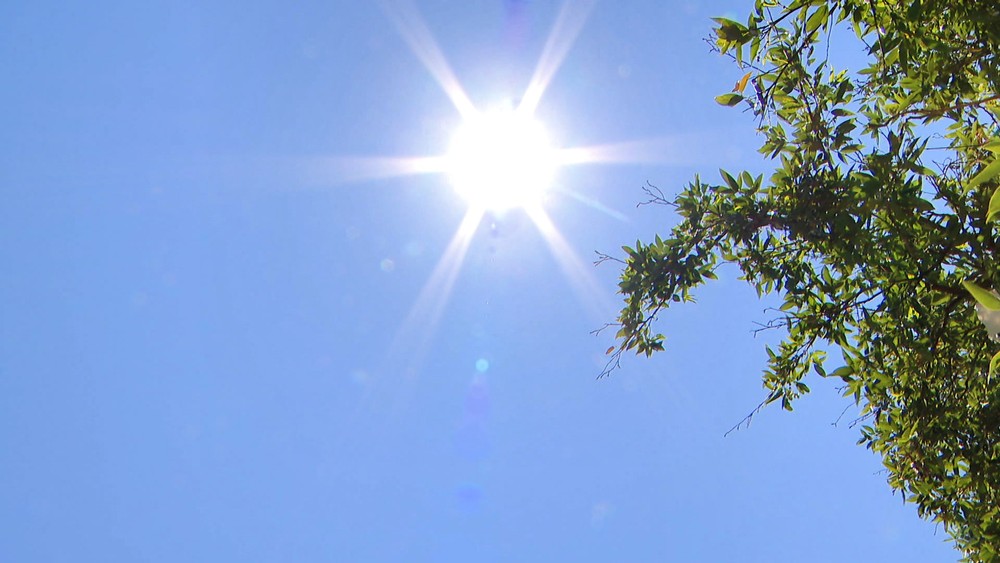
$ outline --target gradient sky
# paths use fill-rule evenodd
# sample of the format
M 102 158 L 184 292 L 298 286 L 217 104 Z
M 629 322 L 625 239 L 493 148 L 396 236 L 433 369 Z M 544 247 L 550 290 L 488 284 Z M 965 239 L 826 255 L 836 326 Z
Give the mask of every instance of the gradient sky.
M 753 334 L 767 306 L 727 268 L 697 302 L 663 315 L 668 350 L 651 359 L 628 358 L 611 378 L 597 380 L 614 333 L 589 334 L 616 316 L 616 264 L 592 265 L 595 250 L 619 255 L 621 246 L 666 230 L 675 220 L 668 208 L 635 207 L 648 180 L 670 195 L 699 173 L 714 181 L 718 168 L 768 170 L 757 156 L 751 117 L 713 103 L 742 73 L 704 44 L 713 16 L 744 14 L 751 2 L 610 1 L 569 3 L 541 0 L 258 2 L 33 2 L 0 5 L 0 448 L 0 561 L 151 561 L 945 561 L 958 559 L 943 533 L 890 493 L 879 459 L 857 445 L 848 405 L 830 381 L 809 381 L 815 390 L 790 413 L 767 408 L 749 429 L 722 436 L 764 397 L 758 374 L 776 334 Z M 582 165 L 560 170 L 541 224 L 519 209 L 487 218 L 456 236 L 468 208 L 441 174 L 389 175 L 410 157 L 441 155 L 461 117 L 431 70 L 445 59 L 473 105 L 484 107 L 522 97 L 554 27 L 557 64 L 536 112 L 561 147 L 615 146 L 603 152 L 627 162 Z

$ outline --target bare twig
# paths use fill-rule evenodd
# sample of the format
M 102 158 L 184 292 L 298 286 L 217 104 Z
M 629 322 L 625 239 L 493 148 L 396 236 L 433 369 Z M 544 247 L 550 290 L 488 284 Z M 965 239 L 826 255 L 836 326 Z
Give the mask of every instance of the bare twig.
M 849 403 L 843 410 L 837 418 L 833 423 L 831 423 L 832 426 L 837 427 L 839 423 L 848 410 L 849 410 L 851 406 Z
M 591 331 L 590 330 L 590 334 L 597 336 L 605 330 L 612 327 L 616 327 L 621 326 L 620 323 L 606 323 L 598 328 Z
M 653 204 L 664 205 L 674 207 L 678 207 L 675 203 L 667 199 L 662 190 L 647 180 L 645 187 L 644 185 L 641 189 L 649 198 L 648 200 L 640 202 L 636 207 Z
M 609 261 L 617 262 L 623 265 L 627 265 L 625 261 L 607 254 L 599 251 L 595 251 L 595 254 L 599 257 L 594 261 L 594 265 L 597 266 Z
M 736 424 L 724 433 L 723 437 L 728 437 L 728 435 L 740 429 L 741 427 L 745 428 L 749 428 L 750 425 L 754 416 L 760 412 L 768 402 L 766 398 L 758 404 L 754 409 Z

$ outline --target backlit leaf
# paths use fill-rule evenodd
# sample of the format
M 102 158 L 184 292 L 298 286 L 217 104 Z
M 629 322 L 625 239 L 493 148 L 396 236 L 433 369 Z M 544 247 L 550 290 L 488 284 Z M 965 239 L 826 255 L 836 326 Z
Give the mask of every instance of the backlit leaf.
M 979 303 L 990 310 L 1000 310 L 1000 299 L 992 292 L 970 281 L 966 280 L 961 283 L 966 289 L 975 299 Z

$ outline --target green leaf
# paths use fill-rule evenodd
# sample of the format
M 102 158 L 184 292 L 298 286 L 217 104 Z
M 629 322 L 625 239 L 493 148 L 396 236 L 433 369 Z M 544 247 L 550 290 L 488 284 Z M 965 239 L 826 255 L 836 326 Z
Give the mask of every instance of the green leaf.
M 736 93 L 727 93 L 722 95 L 715 97 L 715 101 L 721 105 L 727 106 L 731 107 L 737 104 L 741 101 L 744 100 L 744 96 Z
M 747 37 L 747 28 L 743 25 L 733 20 L 725 18 L 720 17 L 716 18 L 712 18 L 719 26 L 716 30 L 719 39 L 725 42 L 729 42 L 742 43 L 746 41 Z
M 970 281 L 966 280 L 961 283 L 966 289 L 975 299 L 978 303 L 990 310 L 1000 310 L 1000 299 L 992 292 Z
M 991 374 L 998 373 L 998 370 L 1000 370 L 1000 352 L 998 352 L 991 357 L 989 372 Z
M 842 366 L 829 373 L 829 377 L 839 377 L 846 381 L 848 377 L 854 374 L 853 369 L 849 366 Z
M 808 18 L 806 25 L 806 32 L 810 34 L 817 30 L 822 24 L 826 22 L 829 13 L 827 4 L 821 4 L 819 8 Z
M 1000 186 L 994 192 L 990 199 L 986 216 L 986 220 L 989 221 L 993 219 L 1000 211 Z
M 720 168 L 720 173 L 728 186 L 734 190 L 739 190 L 740 185 L 736 178 L 726 171 Z
M 972 179 L 967 186 L 967 190 L 971 190 L 983 183 L 990 180 L 1000 174 L 1000 157 L 991 163 L 982 170 L 974 177 Z
M 712 17 L 711 19 L 721 26 L 734 27 L 742 27 L 742 24 L 734 20 L 728 18 L 722 17 Z

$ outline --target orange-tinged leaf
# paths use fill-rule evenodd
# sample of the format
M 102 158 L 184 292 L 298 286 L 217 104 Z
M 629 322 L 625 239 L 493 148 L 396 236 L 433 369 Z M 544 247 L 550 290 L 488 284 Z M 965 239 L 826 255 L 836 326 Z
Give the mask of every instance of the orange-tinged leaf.
M 748 72 L 737 82 L 734 88 L 734 92 L 742 93 L 744 91 L 751 76 L 751 72 Z
M 607 355 L 608 355 L 612 353 L 615 349 L 615 346 L 611 346 L 607 349 L 606 354 Z

